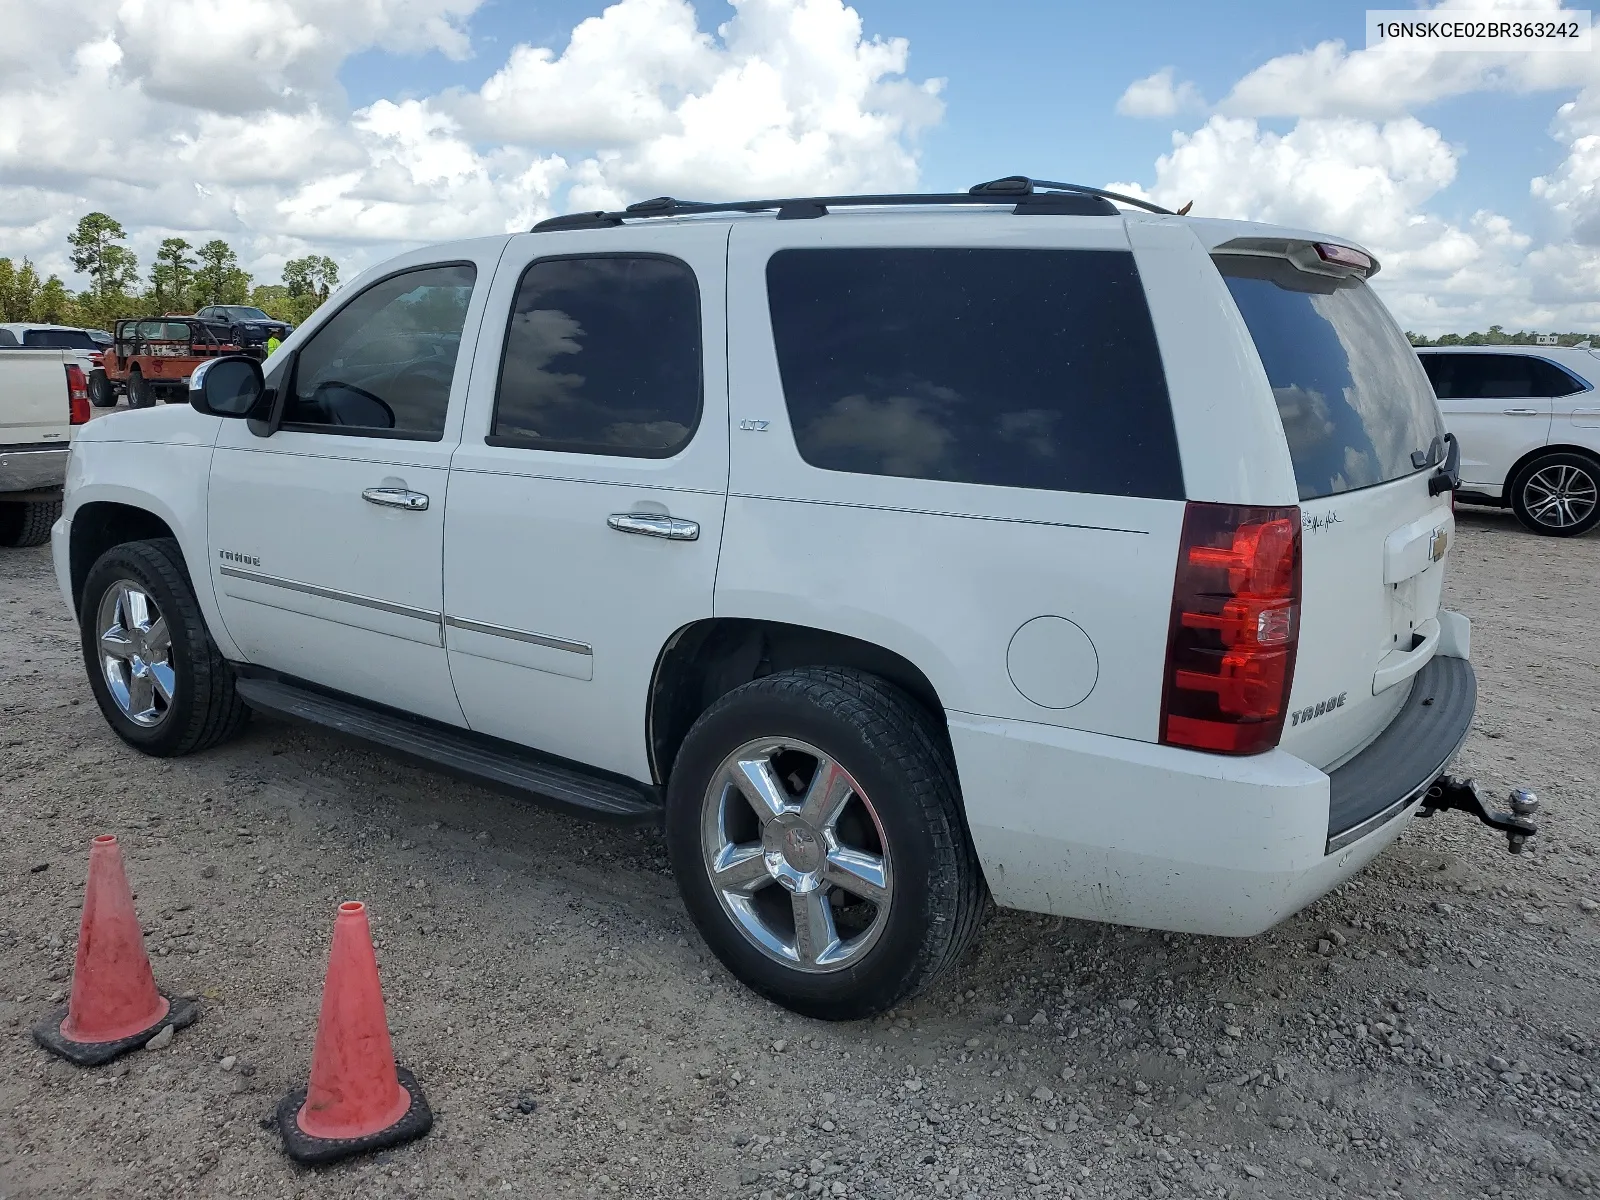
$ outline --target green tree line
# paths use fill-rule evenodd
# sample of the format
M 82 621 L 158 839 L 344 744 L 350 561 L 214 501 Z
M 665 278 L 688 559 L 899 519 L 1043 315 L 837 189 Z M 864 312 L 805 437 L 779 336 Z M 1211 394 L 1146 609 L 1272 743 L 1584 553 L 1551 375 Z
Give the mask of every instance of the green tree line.
M 1498 325 L 1493 325 L 1485 332 L 1475 332 L 1464 334 L 1447 333 L 1434 338 L 1408 331 L 1407 335 L 1413 346 L 1463 346 L 1534 345 L 1539 334 L 1523 330 L 1508 332 Z M 1556 333 L 1557 345 L 1570 347 L 1586 341 L 1600 342 L 1596 335 L 1587 333 Z
M 175 312 L 190 312 L 211 304 L 250 304 L 274 318 L 299 325 L 324 301 L 338 282 L 338 266 L 328 256 L 310 255 L 286 262 L 280 283 L 258 284 L 239 266 L 236 252 L 221 238 L 196 246 L 177 236 L 162 241 L 147 275 L 141 275 L 136 255 L 125 245 L 126 231 L 117 219 L 96 211 L 83 217 L 68 238 L 72 266 L 90 280 L 85 290 L 74 293 L 54 274 L 43 280 L 30 260 L 0 257 L 0 322 L 25 321 L 110 330 L 118 319 Z

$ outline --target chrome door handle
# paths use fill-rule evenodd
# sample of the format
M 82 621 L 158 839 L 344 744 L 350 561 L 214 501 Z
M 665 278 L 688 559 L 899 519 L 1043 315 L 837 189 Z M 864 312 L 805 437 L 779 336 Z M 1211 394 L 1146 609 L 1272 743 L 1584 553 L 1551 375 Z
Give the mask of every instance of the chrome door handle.
M 1530 408 L 1508 408 L 1503 410 L 1503 415 L 1540 415 L 1538 410 Z
M 698 522 L 663 515 L 635 512 L 611 515 L 607 521 L 608 526 L 617 531 L 678 541 L 698 540 L 700 529 Z
M 362 493 L 362 498 L 371 504 L 411 511 L 423 511 L 429 508 L 429 497 L 425 494 L 400 488 L 383 487 L 367 488 Z

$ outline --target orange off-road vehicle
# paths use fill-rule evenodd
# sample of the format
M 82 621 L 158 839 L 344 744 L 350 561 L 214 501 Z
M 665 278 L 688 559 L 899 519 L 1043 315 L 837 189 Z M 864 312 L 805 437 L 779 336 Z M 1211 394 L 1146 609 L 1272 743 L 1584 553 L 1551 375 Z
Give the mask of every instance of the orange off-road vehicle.
M 170 314 L 162 316 L 122 320 L 115 325 L 113 345 L 103 356 L 107 380 L 118 393 L 125 392 L 132 407 L 149 407 L 159 398 L 169 402 L 186 400 L 189 376 L 196 366 L 210 358 L 241 353 L 241 348 L 230 341 L 228 326 L 191 316 Z

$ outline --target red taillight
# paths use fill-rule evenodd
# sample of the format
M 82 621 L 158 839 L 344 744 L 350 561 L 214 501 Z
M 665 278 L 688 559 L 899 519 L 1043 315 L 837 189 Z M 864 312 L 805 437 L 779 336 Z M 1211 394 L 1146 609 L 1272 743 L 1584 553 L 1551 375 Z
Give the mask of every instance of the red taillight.
M 81 368 L 76 364 L 67 364 L 65 368 L 69 399 L 69 419 L 72 426 L 84 425 L 90 420 L 91 412 L 88 395 L 87 381 Z
M 1292 681 L 1299 629 L 1301 524 L 1298 507 L 1266 508 L 1190 502 L 1187 506 L 1175 580 L 1162 708 L 1161 741 L 1168 745 L 1228 754 L 1255 754 L 1275 747 L 1280 739 Z

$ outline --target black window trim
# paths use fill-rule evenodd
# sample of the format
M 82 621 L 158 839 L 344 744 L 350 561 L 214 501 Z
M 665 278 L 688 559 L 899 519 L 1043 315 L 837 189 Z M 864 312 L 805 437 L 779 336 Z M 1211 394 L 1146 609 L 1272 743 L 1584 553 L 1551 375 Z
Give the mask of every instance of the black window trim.
M 1462 358 L 1509 357 L 1535 359 L 1554 368 L 1579 386 L 1572 391 L 1551 397 L 1528 397 L 1542 399 L 1559 399 L 1596 390 L 1594 385 L 1562 364 L 1539 353 L 1528 354 L 1518 353 L 1516 347 L 1489 347 L 1468 349 L 1463 347 L 1427 347 L 1425 353 L 1419 354 L 1419 358 L 1440 357 L 1454 355 Z M 1501 399 L 1506 397 L 1492 397 L 1489 399 Z
M 494 385 L 494 399 L 483 440 L 485 445 L 535 452 L 585 454 L 600 457 L 665 461 L 686 453 L 695 441 L 705 413 L 705 364 L 707 351 L 700 280 L 693 264 L 676 255 L 650 251 L 617 250 L 544 255 L 530 260 L 519 273 L 511 294 Z M 512 323 L 516 316 L 516 301 L 528 273 L 538 266 L 550 262 L 619 258 L 656 260 L 676 264 L 686 269 L 694 285 L 696 326 L 699 352 L 695 417 L 680 446 L 668 451 L 644 451 L 596 443 L 545 441 L 534 445 L 524 438 L 493 433 L 498 421 L 504 372 Z
M 445 267 L 466 266 L 474 270 L 473 295 L 477 292 L 481 271 L 477 262 L 471 259 L 458 259 L 419 264 L 397 269 L 375 279 L 347 298 L 321 321 L 317 328 L 295 352 L 288 377 L 283 385 L 286 398 L 292 398 L 297 381 L 301 351 L 315 340 L 329 322 L 368 291 L 403 275 Z M 430 436 L 409 430 L 375 429 L 352 426 L 338 426 L 284 421 L 277 428 L 284 431 L 416 442 L 443 442 L 445 429 Z M 445 427 L 449 422 L 449 406 L 447 402 Z M 465 338 L 466 322 L 464 318 L 462 334 Z M 469 296 L 468 311 L 470 315 L 471 300 Z M 459 367 L 459 347 L 456 366 Z

